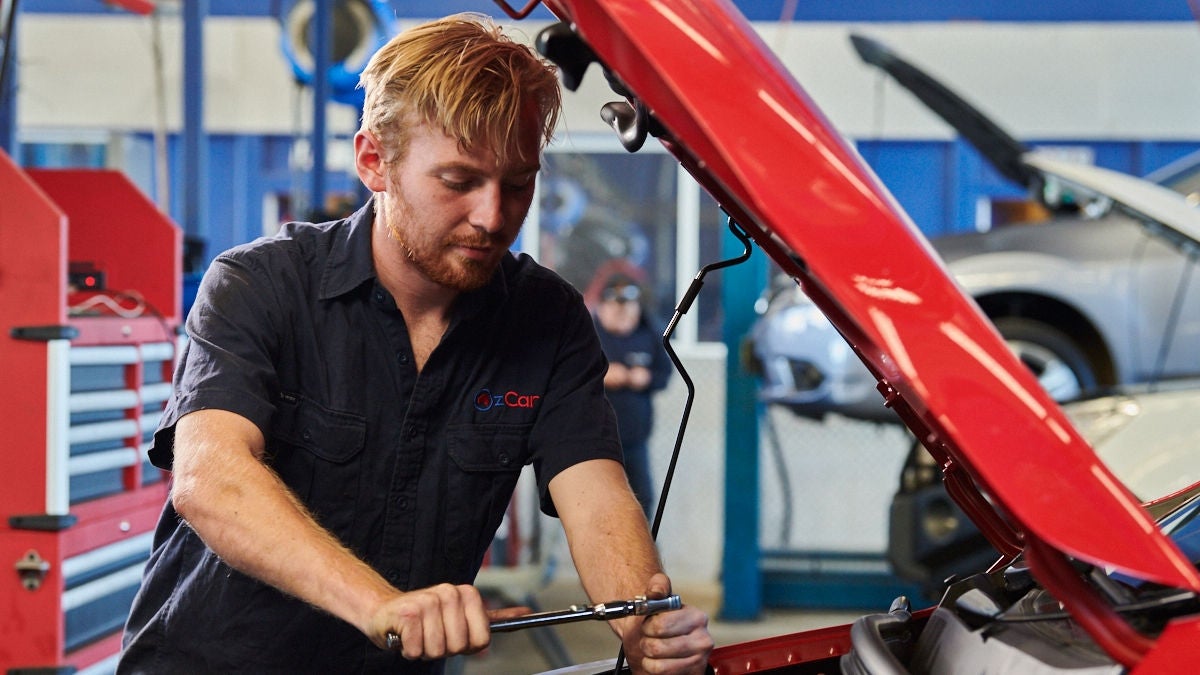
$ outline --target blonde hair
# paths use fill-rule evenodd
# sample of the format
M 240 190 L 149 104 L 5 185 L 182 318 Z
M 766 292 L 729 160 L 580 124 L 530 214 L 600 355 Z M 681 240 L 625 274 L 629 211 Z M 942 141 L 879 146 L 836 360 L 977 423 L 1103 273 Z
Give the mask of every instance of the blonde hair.
M 532 106 L 540 123 L 540 149 L 552 138 L 562 103 L 555 67 L 537 56 L 529 47 L 514 42 L 488 16 L 463 13 L 422 24 L 401 32 L 375 53 L 360 76 L 360 84 L 366 94 L 361 128 L 372 133 L 393 156 L 384 158 L 389 161 L 402 158 L 407 148 L 406 118 L 414 116 L 458 140 L 463 149 L 483 144 L 504 164 L 514 152 L 522 159 L 518 135 L 522 113 Z

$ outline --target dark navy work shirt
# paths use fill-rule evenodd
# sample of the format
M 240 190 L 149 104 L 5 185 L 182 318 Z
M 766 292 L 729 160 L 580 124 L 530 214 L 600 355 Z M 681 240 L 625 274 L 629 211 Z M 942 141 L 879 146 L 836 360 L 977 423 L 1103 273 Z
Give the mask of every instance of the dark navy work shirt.
M 545 512 L 555 514 L 546 486 L 561 470 L 591 458 L 621 459 L 615 420 L 601 386 L 606 366 L 591 319 L 578 292 L 527 256 L 507 256 L 489 285 L 459 297 L 447 332 L 418 374 L 403 317 L 374 274 L 371 251 L 372 208 L 368 205 L 348 219 L 324 224 L 288 224 L 278 236 L 238 247 L 218 257 L 205 277 L 187 323 L 189 338 L 176 374 L 175 386 L 149 456 L 158 467 L 171 468 L 175 422 L 190 411 L 213 408 L 235 412 L 259 426 L 266 440 L 266 461 L 313 513 L 318 521 L 400 590 L 473 581 L 524 465 L 534 466 Z M 127 624 L 121 672 L 438 672 L 440 664 L 405 662 L 397 652 L 380 651 L 353 627 L 231 569 L 209 549 L 167 503 L 155 535 L 154 550 Z

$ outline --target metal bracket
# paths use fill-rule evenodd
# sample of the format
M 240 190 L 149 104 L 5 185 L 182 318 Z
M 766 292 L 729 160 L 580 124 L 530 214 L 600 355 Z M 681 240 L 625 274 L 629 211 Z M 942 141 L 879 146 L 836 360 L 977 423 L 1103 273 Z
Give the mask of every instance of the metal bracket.
M 16 562 L 15 567 L 22 584 L 27 591 L 38 591 L 51 567 L 50 563 L 42 558 L 36 550 L 32 549 Z
M 73 339 L 79 336 L 79 330 L 73 326 L 65 325 L 44 325 L 42 326 L 18 326 L 10 329 L 10 335 L 13 339 L 32 341 L 47 341 L 63 339 Z
M 8 520 L 9 526 L 14 529 L 55 532 L 64 530 L 74 526 L 78 519 L 74 514 L 22 514 L 10 516 Z

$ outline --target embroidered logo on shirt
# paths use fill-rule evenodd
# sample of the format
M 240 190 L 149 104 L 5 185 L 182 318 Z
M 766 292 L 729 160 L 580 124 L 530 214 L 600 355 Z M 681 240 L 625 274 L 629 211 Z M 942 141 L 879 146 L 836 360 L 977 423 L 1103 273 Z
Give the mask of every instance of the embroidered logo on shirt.
M 477 410 L 484 412 L 499 407 L 522 408 L 533 408 L 541 396 L 533 394 L 522 394 L 511 390 L 502 394 L 492 394 L 489 389 L 482 389 L 474 396 L 474 405 Z

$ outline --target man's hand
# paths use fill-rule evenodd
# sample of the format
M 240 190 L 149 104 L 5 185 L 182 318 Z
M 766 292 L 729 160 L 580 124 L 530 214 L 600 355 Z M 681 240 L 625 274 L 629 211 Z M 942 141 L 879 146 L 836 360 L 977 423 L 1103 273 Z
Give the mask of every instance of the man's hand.
M 444 658 L 451 655 L 476 653 L 490 644 L 489 616 L 478 590 L 474 586 L 442 584 L 436 586 L 400 594 L 379 607 L 372 617 L 367 632 L 368 637 L 380 648 L 387 648 L 387 637 L 390 632 L 399 637 L 400 645 L 392 648 L 401 650 L 404 657 L 411 660 Z
M 623 363 L 610 363 L 604 379 L 605 388 L 610 390 L 629 389 L 636 391 L 644 390 L 649 387 L 652 377 L 651 371 L 643 366 L 628 366 Z
M 660 674 L 700 675 L 706 672 L 709 655 L 713 647 L 713 641 L 707 629 L 708 617 L 701 609 L 684 605 L 681 609 L 652 615 L 643 621 L 640 617 L 629 621 L 622 632 L 622 640 L 630 666 L 635 673 Z M 669 594 L 669 581 L 663 573 L 652 576 L 646 595 L 650 598 L 663 598 Z
M 613 390 L 622 389 L 628 386 L 629 378 L 629 369 L 623 364 L 614 362 L 609 364 L 608 369 L 604 378 L 604 385 L 606 389 Z
M 628 368 L 627 382 L 626 386 L 630 389 L 637 391 L 641 391 L 647 389 L 651 383 L 652 375 L 648 367 L 640 366 L 632 366 Z
M 551 480 L 549 488 L 570 545 L 571 552 L 585 590 L 593 601 L 640 595 L 653 599 L 666 598 L 670 593 L 670 580 L 663 574 L 644 513 L 631 491 L 621 463 L 610 460 L 589 460 L 563 470 Z M 634 673 L 677 673 L 690 675 L 704 673 L 713 644 L 707 628 L 707 615 L 697 608 L 687 606 L 648 617 L 635 616 L 611 621 L 610 625 L 621 638 Z

